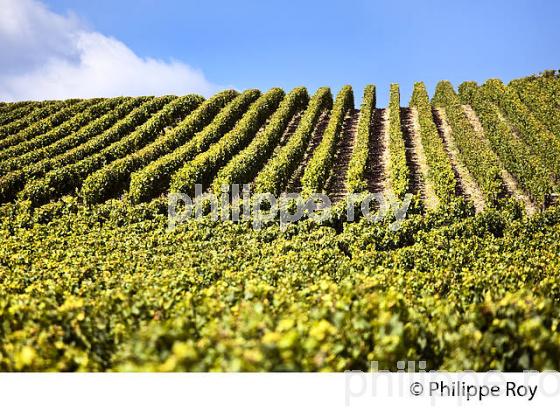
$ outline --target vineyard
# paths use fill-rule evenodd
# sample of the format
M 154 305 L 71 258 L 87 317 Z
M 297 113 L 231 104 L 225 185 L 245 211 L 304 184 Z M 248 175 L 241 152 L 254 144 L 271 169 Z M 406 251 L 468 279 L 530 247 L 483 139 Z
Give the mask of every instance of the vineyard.
M 551 71 L 511 81 L 466 82 L 455 88 L 449 81 L 439 81 L 431 99 L 424 82 L 415 83 L 410 101 L 402 101 L 399 85 L 391 83 L 387 108 L 378 107 L 376 86 L 365 86 L 358 106 L 352 86 L 344 86 L 336 93 L 325 86 L 310 94 L 306 88 L 234 91 L 225 90 L 206 99 L 197 95 L 0 103 L 0 371 L 324 371 L 367 370 L 375 360 L 381 369 L 396 370 L 398 360 L 426 361 L 428 369 L 463 370 L 560 369 L 560 72 Z M 297 193 L 306 198 L 317 192 L 329 196 L 336 211 L 320 221 L 306 217 L 282 229 L 275 219 L 255 230 L 250 220 L 216 220 L 209 214 L 168 229 L 168 196 L 177 192 L 193 196 L 199 183 L 206 194 L 223 195 L 225 185 L 242 184 L 259 194 Z M 374 223 L 362 217 L 351 223 L 340 210 L 351 195 L 360 198 L 369 193 L 400 199 L 412 196 L 406 217 L 395 230 L 390 216 Z

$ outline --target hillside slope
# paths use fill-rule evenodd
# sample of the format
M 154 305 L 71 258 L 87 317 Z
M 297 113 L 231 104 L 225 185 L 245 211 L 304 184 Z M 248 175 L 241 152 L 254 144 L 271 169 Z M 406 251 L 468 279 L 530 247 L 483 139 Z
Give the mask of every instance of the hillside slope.
M 557 152 L 560 148 L 560 78 L 549 73 L 513 81 L 508 86 L 494 79 L 480 85 L 467 81 L 456 90 L 449 82 L 440 82 L 431 101 L 423 83 L 417 83 L 408 107 L 401 106 L 399 85 L 392 85 L 389 107 L 376 107 L 375 86 L 366 87 L 360 107 L 355 107 L 352 87 L 346 86 L 335 96 L 325 87 L 310 96 L 306 89 L 225 91 L 207 99 L 195 95 L 12 103 L 0 105 L 0 371 L 265 371 L 368 370 L 376 360 L 380 369 L 396 370 L 398 360 L 426 361 L 428 369 L 463 370 L 560 370 L 560 209 L 555 202 L 559 182 Z M 216 219 L 207 207 L 199 219 L 187 218 L 170 227 L 168 193 L 192 193 L 200 182 L 206 193 L 222 194 L 223 184 L 246 184 L 256 193 L 300 192 L 305 198 L 319 191 L 333 197 L 332 212 L 319 219 L 307 214 L 296 222 L 255 214 L 238 221 Z M 387 207 L 371 202 L 379 218 L 357 217 L 350 223 L 348 209 L 358 212 L 367 192 L 397 199 Z M 251 211 L 257 202 L 249 202 L 240 209 Z

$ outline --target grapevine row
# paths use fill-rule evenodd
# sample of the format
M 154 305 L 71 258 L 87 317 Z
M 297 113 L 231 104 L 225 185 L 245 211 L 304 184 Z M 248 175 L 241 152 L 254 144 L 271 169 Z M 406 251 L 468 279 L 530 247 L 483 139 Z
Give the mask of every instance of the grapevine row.
M 521 101 L 518 95 L 512 88 L 508 88 L 499 80 L 493 79 L 486 82 L 482 87 L 486 96 L 497 105 L 514 127 L 518 129 L 521 135 L 532 149 L 535 154 L 541 157 L 546 165 L 553 173 L 555 179 L 560 180 L 560 141 L 537 120 L 534 117 L 527 107 Z
M 0 127 L 4 128 L 3 127 L 13 122 L 18 120 L 49 103 L 50 102 L 29 102 L 31 103 L 20 106 L 14 107 L 13 109 L 9 110 L 4 113 L 0 114 Z
M 365 178 L 366 169 L 368 165 L 367 161 L 369 156 L 371 135 L 371 124 L 372 118 L 376 105 L 376 89 L 374 85 L 367 85 L 364 90 L 359 119 L 356 140 L 353 152 L 349 163 L 346 183 L 348 192 L 358 192 L 367 190 L 367 182 Z
M 555 78 L 540 77 L 536 78 L 530 78 L 511 81 L 508 86 L 516 90 L 522 100 L 532 112 L 534 116 L 546 126 L 546 127 L 560 139 L 560 107 L 555 104 L 554 99 L 553 86 Z
M 173 125 L 178 118 L 182 118 L 193 110 L 203 102 L 203 98 L 195 95 L 188 95 L 173 100 L 130 134 L 113 143 L 102 150 L 77 162 L 49 172 L 42 178 L 25 187 L 20 196 L 22 198 L 28 199 L 37 204 L 44 203 L 49 200 L 71 192 L 82 185 L 84 178 L 109 163 L 130 154 L 156 139 L 166 127 Z M 131 120 L 123 120 L 129 123 L 123 124 L 123 128 L 129 129 Z
M 0 149 L 13 144 L 6 143 L 6 140 L 12 139 L 7 137 L 11 137 L 18 134 L 20 131 L 24 130 L 42 120 L 49 119 L 54 116 L 62 110 L 71 108 L 81 101 L 79 100 L 67 100 L 63 101 L 57 101 L 47 104 L 18 120 L 10 123 L 0 129 Z M 53 125 L 46 121 L 46 130 L 50 129 Z
M 331 108 L 333 103 L 330 89 L 326 87 L 321 87 L 310 100 L 308 107 L 304 113 L 296 130 L 285 145 L 272 158 L 259 173 L 254 180 L 254 191 L 261 193 L 273 193 L 277 195 L 285 188 L 288 183 L 290 177 L 296 169 L 302 159 L 314 129 L 322 112 Z
M 10 166 L 5 165 L 6 160 L 13 160 L 19 156 L 27 154 L 36 149 L 44 147 L 54 143 L 70 135 L 105 113 L 109 112 L 117 106 L 123 103 L 126 99 L 122 97 L 104 100 L 88 108 L 84 111 L 76 115 L 69 120 L 64 122 L 60 125 L 43 134 L 8 148 L 0 153 L 0 171 L 5 172 L 11 170 Z
M 447 203 L 451 201 L 455 195 L 457 182 L 448 156 L 433 119 L 432 109 L 424 82 L 417 82 L 414 86 L 413 92 L 409 106 L 417 108 L 419 126 L 419 130 L 422 146 L 425 153 L 428 166 L 428 178 L 432 183 L 434 190 L 440 201 Z
M 55 101 L 38 105 L 35 110 L 33 110 L 25 115 L 0 127 L 0 142 L 6 137 L 15 134 L 32 124 L 35 119 L 41 120 L 58 111 L 63 105 L 72 105 L 80 100 L 68 100 L 66 101 Z
M 31 120 L 32 125 L 20 131 L 5 138 L 0 141 L 0 149 L 4 149 L 18 144 L 31 139 L 39 135 L 49 132 L 50 130 L 73 117 L 87 108 L 101 101 L 101 99 L 91 99 L 78 102 L 74 101 L 56 106 L 56 113 L 43 119 L 36 117 L 32 114 Z
M 92 116 L 89 122 L 63 138 L 59 139 L 51 144 L 35 149 L 20 156 L 0 163 L 0 170 L 7 172 L 18 169 L 38 161 L 61 154 L 87 141 L 94 136 L 100 134 L 110 127 L 117 121 L 122 118 L 135 108 L 147 100 L 146 96 L 136 98 L 128 97 L 109 109 L 104 109 L 99 113 L 100 117 Z
M 142 169 L 135 172 L 131 175 L 131 179 L 128 198 L 132 203 L 139 203 L 150 199 L 168 190 L 172 174 L 183 165 L 205 150 L 233 127 L 246 111 L 250 104 L 254 102 L 261 94 L 258 90 L 253 89 L 245 91 L 228 104 L 214 119 L 209 125 L 195 135 L 190 141 L 168 154 L 160 157 Z
M 503 182 L 500 175 L 500 168 L 495 153 L 479 138 L 464 111 L 460 100 L 458 96 L 455 92 L 450 82 L 446 81 L 442 81 L 437 84 L 435 94 L 432 101 L 433 105 L 444 108 L 450 125 L 452 134 L 459 152 L 460 158 L 474 178 L 485 196 L 486 201 L 493 205 L 503 193 Z
M 244 184 L 250 182 L 262 167 L 280 140 L 289 122 L 295 114 L 305 108 L 309 100 L 307 90 L 303 87 L 299 87 L 294 89 L 287 95 L 271 118 L 265 129 L 258 133 L 248 146 L 236 155 L 218 172 L 216 177 L 213 182 L 212 188 L 215 193 L 219 193 L 222 186 L 229 186 L 233 184 Z
M 410 170 L 407 163 L 406 156 L 406 151 L 404 138 L 401 127 L 400 106 L 400 92 L 398 84 L 391 84 L 390 88 L 389 113 L 389 137 L 388 141 L 389 159 L 389 179 L 392 193 L 397 197 L 402 198 L 408 192 L 411 179 Z
M 279 88 L 272 88 L 255 102 L 235 127 L 217 142 L 210 146 L 208 150 L 200 154 L 173 175 L 170 188 L 171 192 L 193 194 L 196 184 L 207 185 L 219 169 L 234 155 L 241 149 L 246 146 L 264 124 L 267 119 L 276 109 L 284 96 L 284 91 Z
M 123 119 L 119 121 L 109 129 L 102 133 L 90 139 L 86 142 L 72 149 L 54 157 L 47 158 L 18 170 L 9 173 L 0 179 L 0 202 L 4 202 L 12 199 L 15 194 L 20 190 L 25 182 L 27 182 L 28 191 L 23 193 L 24 197 L 34 198 L 33 192 L 35 184 L 34 180 L 42 176 L 50 170 L 60 168 L 73 163 L 97 152 L 108 145 L 118 140 L 131 131 L 138 125 L 145 121 L 154 113 L 176 97 L 165 96 L 167 97 L 151 98 L 135 109 Z
M 336 151 L 337 143 L 341 136 L 342 126 L 346 114 L 354 105 L 353 92 L 351 87 L 346 84 L 341 90 L 337 96 L 333 106 L 332 113 L 322 139 L 309 162 L 302 178 L 302 191 L 308 194 L 322 191 L 329 176 Z
M 2 128 L 2 125 L 6 125 L 18 118 L 11 118 L 14 111 L 30 106 L 38 107 L 44 105 L 44 103 L 33 101 L 20 101 L 16 102 L 8 103 L 4 102 L 0 103 L 0 128 Z
M 129 183 L 131 173 L 145 166 L 162 155 L 167 154 L 186 142 L 196 133 L 209 123 L 221 109 L 237 95 L 236 91 L 228 90 L 217 94 L 204 102 L 171 130 L 150 144 L 137 151 L 110 164 L 92 174 L 84 181 L 81 191 L 81 196 L 86 203 L 98 203 L 106 199 L 111 195 L 117 193 Z
M 0 104 L 2 108 L 1 111 L 4 112 L 31 104 L 36 103 L 35 101 L 27 100 L 22 100 L 24 101 L 8 102 L 1 102 Z
M 512 130 L 501 115 L 498 107 L 492 103 L 487 94 L 489 89 L 483 87 L 479 89 L 475 82 L 467 82 L 458 87 L 461 99 L 472 106 L 481 122 L 485 134 L 506 170 L 512 174 L 535 203 L 542 206 L 546 197 L 553 189 L 550 182 L 549 175 L 541 159 L 533 154 L 527 144 L 515 136 Z

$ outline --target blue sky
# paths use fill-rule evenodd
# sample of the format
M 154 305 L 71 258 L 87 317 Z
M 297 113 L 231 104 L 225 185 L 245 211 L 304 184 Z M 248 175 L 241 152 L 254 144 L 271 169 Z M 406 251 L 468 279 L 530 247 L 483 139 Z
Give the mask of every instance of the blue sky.
M 43 0 L 46 7 L 58 15 L 77 17 L 81 26 L 122 42 L 140 58 L 154 58 L 165 62 L 178 61 L 202 72 L 206 81 L 217 88 L 230 85 L 240 89 L 255 87 L 265 89 L 274 86 L 289 88 L 302 84 L 313 90 L 322 85 L 331 86 L 335 92 L 345 83 L 352 84 L 359 100 L 364 84 L 375 83 L 378 87 L 378 105 L 386 105 L 389 82 L 400 82 L 403 104 L 407 104 L 414 81 L 423 80 L 432 91 L 438 79 L 450 79 L 455 85 L 465 80 L 482 81 L 491 77 L 499 77 L 505 81 L 549 68 L 560 68 L 560 2 L 536 0 L 454 1 L 371 1 L 359 0 L 337 1 L 263 1 L 95 0 Z

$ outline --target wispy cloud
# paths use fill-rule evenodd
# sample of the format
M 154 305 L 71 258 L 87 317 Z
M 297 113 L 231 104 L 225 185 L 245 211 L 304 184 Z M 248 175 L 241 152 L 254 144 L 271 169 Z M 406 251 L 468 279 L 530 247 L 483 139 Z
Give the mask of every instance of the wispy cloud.
M 0 100 L 45 99 L 126 95 L 149 95 L 199 93 L 209 95 L 222 87 L 208 81 L 202 71 L 179 61 L 166 61 L 138 56 L 121 41 L 91 30 L 74 15 L 62 15 L 52 12 L 41 2 L 34 0 L 0 0 Z

